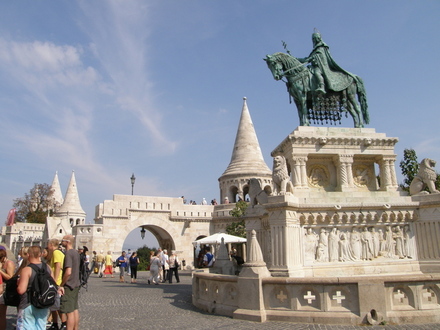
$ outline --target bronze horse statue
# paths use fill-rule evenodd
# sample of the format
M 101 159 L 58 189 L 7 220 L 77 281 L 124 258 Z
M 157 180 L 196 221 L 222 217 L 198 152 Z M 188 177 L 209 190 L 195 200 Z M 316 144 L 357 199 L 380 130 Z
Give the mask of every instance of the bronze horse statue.
M 369 124 L 369 116 L 365 89 L 361 78 L 353 74 L 347 74 L 345 78 L 348 82 L 348 87 L 338 91 L 336 91 L 326 88 L 325 94 L 319 93 L 313 89 L 312 75 L 311 68 L 305 66 L 296 58 L 288 54 L 278 52 L 271 55 L 267 55 L 265 60 L 272 73 L 275 80 L 283 80 L 286 84 L 289 95 L 294 101 L 297 107 L 301 126 L 309 126 L 311 121 L 318 123 L 334 123 L 341 122 L 341 114 L 348 113 L 353 117 L 354 127 L 364 127 L 364 123 Z M 360 106 L 356 99 L 356 93 L 359 100 Z

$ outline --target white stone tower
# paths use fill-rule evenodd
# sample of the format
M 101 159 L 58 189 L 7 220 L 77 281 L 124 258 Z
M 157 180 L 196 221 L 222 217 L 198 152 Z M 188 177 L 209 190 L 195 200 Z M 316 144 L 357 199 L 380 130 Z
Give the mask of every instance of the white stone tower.
M 227 196 L 230 202 L 235 202 L 238 196 L 244 200 L 249 189 L 248 184 L 249 179 L 254 178 L 258 179 L 262 187 L 269 195 L 272 190 L 272 172 L 268 167 L 264 160 L 257 137 L 246 102 L 246 98 L 244 96 L 242 111 L 238 127 L 232 155 L 230 163 L 225 171 L 219 179 L 221 203 L 223 203 Z
M 72 175 L 65 195 L 64 201 L 60 208 L 56 211 L 54 216 L 60 218 L 64 218 L 69 220 L 71 226 L 82 224 L 86 224 L 85 223 L 86 212 L 82 209 L 79 198 L 76 182 L 74 171 L 72 171 Z
M 62 194 L 58 176 L 57 172 L 56 171 L 53 181 L 51 185 L 51 190 L 50 197 L 53 201 L 53 203 L 52 207 L 55 213 L 60 207 L 64 201 Z

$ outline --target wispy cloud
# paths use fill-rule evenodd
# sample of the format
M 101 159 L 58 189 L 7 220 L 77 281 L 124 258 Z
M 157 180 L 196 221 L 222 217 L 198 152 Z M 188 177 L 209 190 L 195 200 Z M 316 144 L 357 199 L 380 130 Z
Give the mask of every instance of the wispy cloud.
M 104 180 L 102 167 L 94 155 L 95 146 L 91 145 L 89 136 L 93 125 L 95 105 L 94 94 L 100 90 L 101 78 L 94 68 L 85 65 L 81 59 L 82 48 L 66 45 L 58 45 L 48 42 L 35 41 L 29 42 L 19 42 L 0 38 L 0 70 L 8 75 L 16 95 L 9 112 L 4 114 L 4 120 L 0 124 L 2 131 L 9 139 L 0 142 L 2 150 L 9 150 L 13 153 L 31 154 L 33 159 L 43 161 L 51 159 L 54 164 L 65 164 L 70 167 L 95 172 L 97 176 Z M 22 116 L 23 120 L 15 120 L 13 126 L 9 124 L 12 115 Z
M 142 2 L 111 1 L 104 3 L 84 2 L 79 3 L 84 15 L 76 19 L 89 39 L 79 44 L 60 44 L 43 40 L 19 41 L 0 37 L 0 72 L 9 78 L 10 88 L 14 93 L 0 115 L 0 129 L 9 139 L 0 141 L 0 150 L 8 154 L 32 155 L 32 159 L 39 160 L 41 167 L 47 166 L 47 159 L 51 160 L 52 166 L 73 169 L 111 191 L 119 191 L 115 178 L 126 174 L 117 173 L 123 165 L 107 162 L 118 151 L 104 138 L 93 133 L 101 124 L 104 108 L 112 107 L 105 115 L 107 120 L 127 114 L 133 118 L 131 122 L 140 123 L 151 138 L 150 154 L 169 154 L 175 151 L 178 143 L 170 140 L 162 127 L 162 116 L 155 104 L 153 86 L 148 69 L 148 7 Z M 98 152 L 103 149 L 113 154 L 103 156 Z M 150 187 L 157 186 L 152 180 Z
M 141 122 L 151 136 L 157 152 L 164 153 L 173 153 L 177 146 L 177 142 L 169 140 L 162 126 L 162 116 L 159 109 L 155 105 L 155 92 L 151 89 L 154 85 L 149 71 L 148 54 L 149 49 L 148 38 L 151 28 L 149 24 L 150 9 L 143 1 L 110 1 L 104 6 L 97 3 L 82 1 L 81 6 L 84 14 L 88 19 L 82 21 L 82 28 L 91 40 L 91 48 L 106 74 L 111 80 L 116 99 L 120 109 L 128 112 L 135 118 Z

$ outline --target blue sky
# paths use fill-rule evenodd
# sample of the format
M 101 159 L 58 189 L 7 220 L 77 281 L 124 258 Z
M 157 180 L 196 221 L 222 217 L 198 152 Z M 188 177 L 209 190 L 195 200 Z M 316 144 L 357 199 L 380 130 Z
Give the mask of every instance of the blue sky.
M 306 57 L 312 49 L 311 35 L 315 27 L 319 29 L 335 60 L 345 69 L 363 78 L 367 92 L 371 122 L 367 127 L 400 139 L 396 149 L 398 164 L 405 148 L 414 148 L 420 160 L 426 156 L 440 161 L 437 96 L 440 92 L 439 1 L 283 1 L 279 0 L 217 1 L 4 1 L 0 4 L 0 213 L 5 219 L 14 199 L 23 196 L 36 183 L 51 183 L 57 170 L 64 194 L 74 169 L 82 206 L 87 213 L 87 221 L 92 222 L 96 205 L 115 194 L 131 194 L 130 175 L 136 175 L 135 195 L 180 196 L 197 200 L 219 198 L 218 179 L 229 164 L 243 99 L 245 95 L 266 162 L 271 166 L 270 152 L 299 124 L 296 109 L 289 101 L 284 83 L 274 80 L 263 59 L 266 54 L 283 51 L 281 40 L 285 41 L 294 56 Z M 345 119 L 343 126 L 352 127 L 351 119 Z

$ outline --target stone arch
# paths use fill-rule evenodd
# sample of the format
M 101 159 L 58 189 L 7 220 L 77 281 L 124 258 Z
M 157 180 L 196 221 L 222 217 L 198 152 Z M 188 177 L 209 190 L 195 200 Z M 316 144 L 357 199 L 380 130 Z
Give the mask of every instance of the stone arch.
M 243 197 L 242 195 L 243 200 L 247 201 L 246 198 L 249 198 L 249 202 L 250 201 L 249 190 L 249 185 L 247 184 L 245 184 L 242 189 L 243 191 Z
M 239 188 L 237 186 L 233 185 L 234 186 L 229 187 L 229 191 L 228 193 L 229 199 L 231 203 L 235 203 L 236 201 L 236 196 L 239 192 Z
M 134 212 L 129 215 L 130 220 L 125 222 L 125 224 L 121 225 L 119 229 L 119 235 L 114 238 L 113 248 L 113 252 L 121 251 L 125 240 L 129 233 L 137 228 L 143 227 L 151 232 L 156 238 L 159 244 L 163 244 L 162 248 L 170 250 L 175 249 L 173 250 L 181 251 L 185 249 L 186 247 L 180 245 L 180 237 L 182 236 L 175 224 L 168 219 L 168 214 L 146 213 Z

